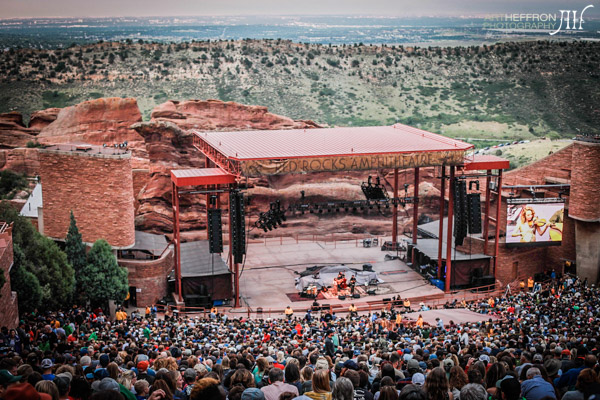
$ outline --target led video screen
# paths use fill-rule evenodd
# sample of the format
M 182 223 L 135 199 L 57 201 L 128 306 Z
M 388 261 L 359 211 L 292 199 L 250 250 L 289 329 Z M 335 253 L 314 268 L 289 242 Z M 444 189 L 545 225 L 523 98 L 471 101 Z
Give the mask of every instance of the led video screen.
M 506 242 L 508 246 L 556 245 L 560 245 L 562 241 L 564 210 L 564 203 L 544 203 L 508 204 L 507 215 Z

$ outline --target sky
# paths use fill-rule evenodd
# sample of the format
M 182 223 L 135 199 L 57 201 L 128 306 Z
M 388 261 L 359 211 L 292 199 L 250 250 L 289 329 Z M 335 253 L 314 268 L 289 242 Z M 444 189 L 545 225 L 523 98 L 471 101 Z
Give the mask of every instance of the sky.
M 471 16 L 502 13 L 558 13 L 560 9 L 580 10 L 589 4 L 594 4 L 594 9 L 588 9 L 590 16 L 600 15 L 600 0 L 423 0 L 213 0 L 209 1 L 203 0 L 0 0 L 0 18 L 53 17 L 75 17 L 180 16 L 235 15 L 349 15 L 408 16 Z

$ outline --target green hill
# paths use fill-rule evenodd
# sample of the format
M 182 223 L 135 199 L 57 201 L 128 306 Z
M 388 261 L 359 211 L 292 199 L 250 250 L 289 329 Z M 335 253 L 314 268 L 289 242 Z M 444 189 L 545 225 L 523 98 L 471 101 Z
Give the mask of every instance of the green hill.
M 62 107 L 89 99 L 107 96 L 136 97 L 144 118 L 149 119 L 152 108 L 168 99 L 216 99 L 268 106 L 270 111 L 298 119 L 310 119 L 322 124 L 355 126 L 390 124 L 398 121 L 455 137 L 485 139 L 474 142 L 478 147 L 509 139 L 532 139 L 538 136 L 571 137 L 579 133 L 596 132 L 600 123 L 600 42 L 553 42 L 549 41 L 509 43 L 478 47 L 432 48 L 410 48 L 372 45 L 334 46 L 296 43 L 280 40 L 244 40 L 170 44 L 131 42 L 101 43 L 59 50 L 11 50 L 0 53 L 0 113 L 15 109 L 26 114 L 48 107 Z

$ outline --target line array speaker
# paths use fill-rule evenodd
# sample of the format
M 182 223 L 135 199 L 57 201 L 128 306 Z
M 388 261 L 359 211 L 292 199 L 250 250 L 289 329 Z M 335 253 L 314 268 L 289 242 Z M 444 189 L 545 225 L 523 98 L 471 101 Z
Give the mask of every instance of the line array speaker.
M 243 263 L 243 258 L 246 252 L 246 240 L 245 217 L 245 205 L 243 193 L 238 190 L 232 190 L 230 193 L 230 209 L 231 217 L 232 241 L 231 249 L 235 263 Z
M 471 193 L 467 195 L 467 199 L 468 207 L 467 205 L 468 217 L 468 228 L 470 234 L 477 234 L 482 232 L 481 209 L 481 202 L 479 193 Z
M 467 234 L 468 226 L 468 215 L 466 181 L 457 179 L 455 179 L 454 184 L 454 227 L 455 245 L 462 245 Z
M 209 249 L 209 253 L 223 253 L 222 227 L 222 214 L 221 209 L 207 209 L 208 217 L 208 227 Z

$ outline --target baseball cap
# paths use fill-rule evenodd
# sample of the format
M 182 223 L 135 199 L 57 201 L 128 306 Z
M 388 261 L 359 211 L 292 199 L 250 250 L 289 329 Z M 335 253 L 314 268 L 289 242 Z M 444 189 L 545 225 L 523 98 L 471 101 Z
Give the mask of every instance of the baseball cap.
M 454 367 L 454 361 L 452 359 L 448 358 L 443 360 L 443 365 L 446 369 L 446 367 L 450 368 Z
M 537 363 L 542 363 L 543 361 L 543 356 L 540 354 L 535 354 L 533 357 L 533 361 Z
M 196 378 L 197 374 L 195 369 L 191 368 L 187 368 L 184 373 L 183 375 L 184 379 L 192 379 Z
M 52 360 L 45 358 L 47 359 L 43 359 L 41 363 L 41 368 L 44 369 L 48 369 L 53 367 L 53 363 Z
M 109 377 L 104 377 L 101 381 L 97 381 L 93 383 L 92 384 L 92 390 L 95 392 L 107 390 L 120 391 L 120 388 L 118 383 L 113 379 Z
M 484 354 L 482 354 L 481 356 L 480 354 L 479 361 L 482 361 L 488 363 L 490 362 L 490 359 L 488 355 Z
M 355 361 L 351 360 L 348 360 L 343 363 L 342 368 L 344 368 L 351 369 L 356 371 L 358 370 L 358 366 Z
M 264 394 L 260 389 L 256 388 L 248 388 L 243 391 L 241 396 L 241 400 L 264 400 L 265 398 Z
M 414 373 L 412 377 L 412 384 L 418 385 L 421 386 L 425 383 L 425 376 L 421 373 Z
M 407 364 L 407 369 L 409 370 L 413 369 L 415 370 L 419 370 L 420 368 L 419 363 L 418 361 L 414 359 L 410 359 Z
M 137 367 L 140 372 L 146 371 L 147 370 L 149 366 L 149 362 L 144 360 L 145 361 L 142 361 L 138 362 Z
M 15 376 L 11 374 L 8 370 L 4 369 L 0 371 L 0 384 L 4 386 L 6 386 L 9 384 L 17 382 L 23 377 L 21 376 Z
M 571 353 L 570 352 L 568 349 L 564 349 L 561 354 L 564 355 L 570 356 Z
M 29 383 L 13 384 L 5 391 L 3 399 L 6 400 L 52 400 L 52 396 L 48 394 L 44 393 L 40 393 L 36 391 L 34 387 Z

